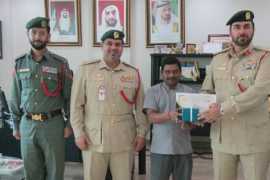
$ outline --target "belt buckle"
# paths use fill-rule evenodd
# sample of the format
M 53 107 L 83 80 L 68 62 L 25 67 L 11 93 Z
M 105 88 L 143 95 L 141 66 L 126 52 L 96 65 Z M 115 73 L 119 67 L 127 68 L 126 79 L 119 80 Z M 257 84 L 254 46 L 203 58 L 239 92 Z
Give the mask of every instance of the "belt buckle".
M 34 120 L 39 121 L 43 121 L 42 116 L 42 114 L 32 114 L 32 117 L 30 117 Z

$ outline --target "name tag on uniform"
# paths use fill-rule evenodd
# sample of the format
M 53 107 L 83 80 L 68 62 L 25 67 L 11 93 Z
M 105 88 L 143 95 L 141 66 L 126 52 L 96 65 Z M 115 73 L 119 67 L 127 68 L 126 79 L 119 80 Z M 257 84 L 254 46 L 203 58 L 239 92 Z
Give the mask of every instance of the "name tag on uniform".
M 104 101 L 106 98 L 106 90 L 105 86 L 101 85 L 100 87 L 99 85 L 98 92 L 98 100 L 100 101 Z
M 29 72 L 31 70 L 28 68 L 22 68 L 24 69 L 20 69 L 17 71 L 21 73 L 24 72 Z
M 57 68 L 53 67 L 46 66 L 42 66 L 42 72 L 47 73 L 57 74 Z

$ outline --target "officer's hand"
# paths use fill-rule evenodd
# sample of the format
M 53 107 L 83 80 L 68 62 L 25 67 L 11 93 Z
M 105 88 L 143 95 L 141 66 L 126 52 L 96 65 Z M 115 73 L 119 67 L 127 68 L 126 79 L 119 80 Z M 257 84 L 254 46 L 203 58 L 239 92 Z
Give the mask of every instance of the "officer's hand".
M 143 148 L 145 145 L 145 138 L 143 137 L 137 136 L 134 141 L 134 148 L 136 152 L 138 152 L 143 149 Z
M 72 135 L 73 132 L 71 128 L 70 127 L 66 127 L 65 129 L 64 127 L 64 138 L 68 138 L 71 134 Z
M 87 137 L 88 136 L 84 134 L 79 137 L 75 139 L 75 142 L 77 146 L 80 150 L 84 150 L 88 149 L 91 143 L 90 139 Z
M 18 130 L 14 130 L 13 132 L 13 136 L 14 136 L 16 140 L 20 140 L 21 138 L 20 131 Z
M 203 122 L 213 123 L 214 122 L 221 116 L 220 111 L 220 105 L 219 105 L 215 103 L 214 103 L 210 105 L 208 110 L 204 111 L 205 112 L 200 113 L 198 118 Z

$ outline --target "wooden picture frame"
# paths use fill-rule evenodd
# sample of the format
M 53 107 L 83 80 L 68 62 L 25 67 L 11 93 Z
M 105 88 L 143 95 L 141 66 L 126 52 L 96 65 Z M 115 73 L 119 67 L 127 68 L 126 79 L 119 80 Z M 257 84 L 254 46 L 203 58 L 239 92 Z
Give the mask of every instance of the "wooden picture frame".
M 3 59 L 3 54 L 2 41 L 2 23 L 0 20 L 0 59 Z
M 187 44 L 186 45 L 186 54 L 196 54 L 196 44 L 189 43 Z
M 81 29 L 81 7 L 80 0 L 45 0 L 45 9 L 46 17 L 50 18 L 51 36 L 50 41 L 48 45 L 53 46 L 81 46 L 82 44 Z
M 158 0 L 146 0 L 146 47 L 152 47 L 158 44 L 175 44 L 180 43 L 185 44 L 185 5 L 184 0 L 156 1 Z
M 229 47 L 230 41 L 231 43 L 231 38 L 229 34 L 209 34 L 208 37 L 208 42 L 213 43 L 221 43 L 222 45 L 222 49 L 224 49 L 228 47 Z
M 125 36 L 124 41 L 124 46 L 126 47 L 130 47 L 130 0 L 93 0 L 93 20 L 94 24 L 93 29 L 93 47 L 97 47 L 101 46 L 101 38 L 103 34 L 109 30 L 115 29 L 124 32 Z
M 209 34 L 208 37 L 208 42 L 217 42 L 222 43 L 227 42 L 231 42 L 231 38 L 229 34 Z

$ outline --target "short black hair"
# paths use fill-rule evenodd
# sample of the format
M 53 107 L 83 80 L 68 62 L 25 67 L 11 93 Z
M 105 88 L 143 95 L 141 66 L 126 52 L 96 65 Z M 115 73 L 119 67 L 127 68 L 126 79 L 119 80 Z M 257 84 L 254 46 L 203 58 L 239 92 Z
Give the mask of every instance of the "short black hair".
M 161 70 L 164 70 L 164 66 L 167 65 L 173 65 L 174 64 L 178 66 L 181 72 L 181 64 L 179 60 L 175 57 L 171 56 L 169 56 L 164 58 L 163 57 L 161 64 Z

